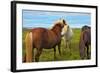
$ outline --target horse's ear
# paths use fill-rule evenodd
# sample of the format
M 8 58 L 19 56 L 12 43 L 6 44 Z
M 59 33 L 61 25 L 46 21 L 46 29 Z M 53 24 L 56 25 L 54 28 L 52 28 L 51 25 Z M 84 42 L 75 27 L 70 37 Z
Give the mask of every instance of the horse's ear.
M 67 23 L 64 21 L 66 20 L 61 20 L 63 21 L 63 24 Z

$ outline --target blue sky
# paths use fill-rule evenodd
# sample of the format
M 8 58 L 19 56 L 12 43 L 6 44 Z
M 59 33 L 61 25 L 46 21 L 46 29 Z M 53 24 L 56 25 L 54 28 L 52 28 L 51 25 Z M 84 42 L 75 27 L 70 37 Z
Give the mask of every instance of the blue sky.
M 91 23 L 91 14 L 89 13 L 85 13 L 71 12 L 58 12 L 54 11 L 56 12 L 52 11 L 41 11 L 27 10 L 23 10 L 22 14 L 23 16 L 22 15 L 23 19 L 23 22 L 22 20 L 23 24 L 23 27 L 28 28 L 42 27 L 47 28 L 52 28 L 53 25 L 55 21 L 61 18 L 65 19 L 66 21 L 70 26 L 70 27 L 75 28 L 80 28 L 85 25 L 89 25 L 90 27 Z

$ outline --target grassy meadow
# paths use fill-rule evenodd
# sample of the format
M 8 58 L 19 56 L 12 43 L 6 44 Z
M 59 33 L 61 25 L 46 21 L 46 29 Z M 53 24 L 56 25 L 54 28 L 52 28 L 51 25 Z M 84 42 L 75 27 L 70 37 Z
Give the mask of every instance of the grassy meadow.
M 70 60 L 80 60 L 79 51 L 79 47 L 78 49 L 79 44 L 80 34 L 80 29 L 78 28 L 74 28 L 73 31 L 74 34 L 72 39 L 71 42 L 71 49 L 67 48 L 65 48 L 65 45 L 63 39 L 61 42 L 61 56 L 60 56 L 57 48 L 59 47 L 56 47 L 56 61 Z M 40 60 L 38 60 L 42 62 L 45 61 L 54 61 L 54 50 L 52 49 L 43 49 L 43 51 L 40 57 Z M 24 28 L 23 31 L 23 35 L 22 33 L 23 39 L 23 56 L 25 53 L 24 47 L 25 48 L 24 40 L 27 32 L 31 30 L 29 30 Z

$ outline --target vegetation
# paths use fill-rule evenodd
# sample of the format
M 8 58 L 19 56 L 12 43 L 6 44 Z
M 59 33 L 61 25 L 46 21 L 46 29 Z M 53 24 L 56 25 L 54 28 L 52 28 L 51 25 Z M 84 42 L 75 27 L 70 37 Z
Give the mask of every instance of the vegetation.
M 62 39 L 61 48 L 61 56 L 60 56 L 57 48 L 59 47 L 56 47 L 56 51 L 57 49 L 56 54 L 56 61 L 70 60 L 80 60 L 79 51 L 79 45 L 80 33 L 80 29 L 78 28 L 74 28 L 73 30 L 74 34 L 72 39 L 71 42 L 71 49 L 67 48 L 66 49 L 63 41 Z M 40 60 L 38 60 L 42 62 L 45 61 L 54 61 L 54 50 L 52 49 L 43 49 L 43 51 L 40 57 Z M 25 46 L 24 42 L 25 36 L 28 31 L 31 31 L 28 29 L 23 29 L 23 56 L 25 53 L 24 52 Z

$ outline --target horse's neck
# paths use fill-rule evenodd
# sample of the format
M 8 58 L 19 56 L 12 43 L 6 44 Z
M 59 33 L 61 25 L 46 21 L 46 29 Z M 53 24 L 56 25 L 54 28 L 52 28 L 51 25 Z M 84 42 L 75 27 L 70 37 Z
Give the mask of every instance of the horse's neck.
M 70 27 L 67 32 L 72 33 L 72 29 Z
M 52 31 L 57 35 L 61 35 L 61 28 L 60 27 L 56 27 L 56 26 L 52 28 L 51 31 Z
M 73 34 L 72 30 L 73 29 L 69 28 L 66 33 L 65 36 L 72 36 Z

